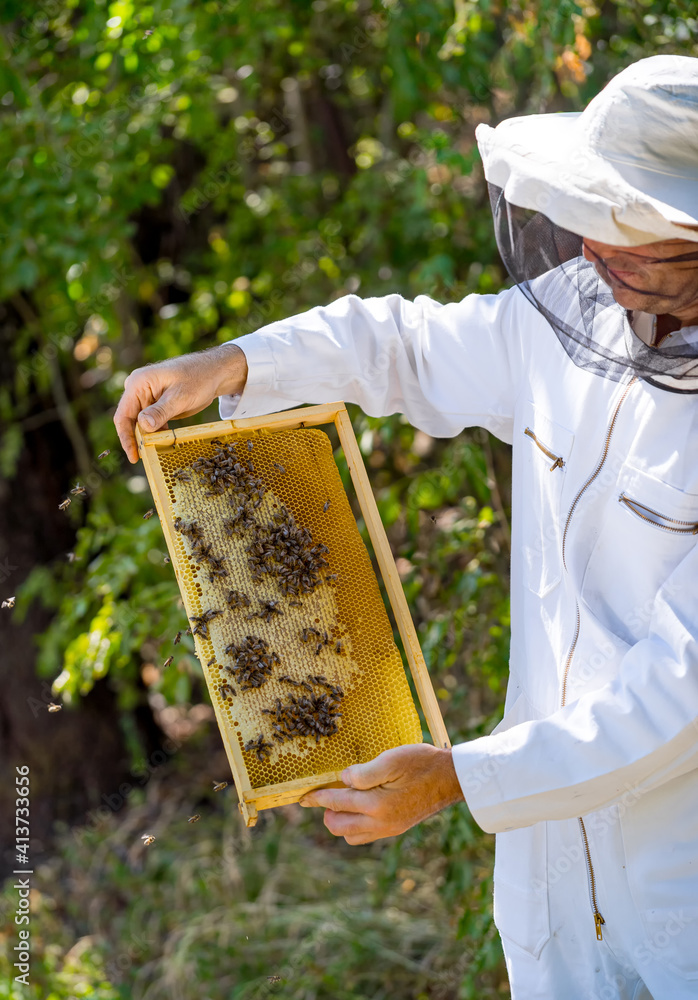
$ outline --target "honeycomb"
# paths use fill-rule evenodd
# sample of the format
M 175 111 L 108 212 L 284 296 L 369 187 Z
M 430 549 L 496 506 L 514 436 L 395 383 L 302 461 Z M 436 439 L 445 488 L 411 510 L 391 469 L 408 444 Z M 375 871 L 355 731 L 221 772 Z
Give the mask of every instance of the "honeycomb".
M 155 449 L 170 508 L 164 511 L 174 529 L 173 562 L 211 698 L 217 704 L 222 736 L 229 746 L 237 740 L 253 789 L 335 771 L 354 763 L 368 761 L 387 748 L 422 741 L 421 726 L 368 553 L 360 535 L 334 459 L 330 439 L 321 429 L 270 430 L 262 428 L 179 442 Z M 327 546 L 315 576 L 317 584 L 297 593 L 283 591 L 278 574 L 254 574 L 255 564 L 249 548 L 289 517 L 312 535 L 312 546 Z M 245 473 L 263 484 L 244 515 L 235 515 L 235 489 L 205 485 L 192 463 L 211 458 L 232 443 Z M 282 739 L 278 734 L 279 704 L 288 705 L 290 697 L 334 699 L 332 735 L 295 735 Z M 268 651 L 266 672 L 256 671 L 254 683 L 240 684 L 237 654 L 250 643 Z

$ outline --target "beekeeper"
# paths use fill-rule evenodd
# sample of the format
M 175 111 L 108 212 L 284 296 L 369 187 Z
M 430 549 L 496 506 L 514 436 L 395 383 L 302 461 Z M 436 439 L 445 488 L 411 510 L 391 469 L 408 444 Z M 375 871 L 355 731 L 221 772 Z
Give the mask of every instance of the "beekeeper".
M 412 303 L 397 294 L 362 299 L 353 294 L 276 323 L 222 347 L 140 369 L 130 375 L 114 421 L 129 458 L 135 462 L 134 422 L 147 432 L 163 427 L 168 418 L 194 414 L 219 395 L 221 418 L 250 417 L 308 402 L 354 401 L 373 417 L 400 412 L 428 434 L 445 438 L 477 424 L 513 446 L 511 661 L 504 719 L 492 734 L 445 750 L 423 745 L 398 748 L 343 773 L 347 789 L 312 792 L 303 804 L 325 807 L 327 829 L 354 845 L 397 834 L 463 797 L 480 827 L 497 834 L 493 905 L 515 1000 L 687 1000 L 698 996 L 698 199 L 698 58 L 657 56 L 636 63 L 617 75 L 581 114 L 530 115 L 477 129 L 501 255 L 516 285 L 509 290 L 442 305 L 421 294 Z

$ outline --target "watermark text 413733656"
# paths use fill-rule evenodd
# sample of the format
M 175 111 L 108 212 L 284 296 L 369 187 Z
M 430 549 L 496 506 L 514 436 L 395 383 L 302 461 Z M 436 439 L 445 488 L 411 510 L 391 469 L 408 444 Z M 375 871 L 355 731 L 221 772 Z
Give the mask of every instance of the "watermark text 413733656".
M 18 941 L 14 946 L 15 960 L 13 964 L 18 970 L 15 980 L 25 986 L 29 986 L 30 954 L 29 910 L 30 884 L 30 877 L 34 872 L 30 869 L 29 844 L 30 827 L 29 822 L 29 765 L 16 766 L 16 807 L 15 862 L 17 867 L 12 874 L 19 876 L 14 883 L 18 896 L 14 921 L 18 929 Z

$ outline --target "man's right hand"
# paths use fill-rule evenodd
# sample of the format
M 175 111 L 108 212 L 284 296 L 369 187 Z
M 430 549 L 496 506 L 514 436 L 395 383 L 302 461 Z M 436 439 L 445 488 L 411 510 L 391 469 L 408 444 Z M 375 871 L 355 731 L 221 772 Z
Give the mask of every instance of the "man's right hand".
M 247 377 L 247 365 L 244 353 L 232 343 L 204 351 L 178 357 L 134 370 L 126 379 L 123 394 L 114 416 L 114 421 L 120 441 L 130 462 L 135 463 L 139 459 L 135 436 L 136 421 L 144 433 L 167 429 L 168 420 L 191 416 L 208 406 L 217 396 L 242 393 Z

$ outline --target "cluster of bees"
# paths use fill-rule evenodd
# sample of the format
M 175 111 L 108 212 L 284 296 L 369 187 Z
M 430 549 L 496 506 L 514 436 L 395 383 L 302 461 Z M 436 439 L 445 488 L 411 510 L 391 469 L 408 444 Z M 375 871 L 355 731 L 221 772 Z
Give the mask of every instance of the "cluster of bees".
M 264 575 L 272 575 L 283 594 L 297 597 L 301 594 L 312 594 L 322 581 L 320 571 L 329 565 L 325 557 L 329 550 L 324 544 L 312 545 L 312 535 L 308 529 L 298 525 L 290 511 L 284 505 L 272 515 L 273 524 L 266 526 L 255 525 L 255 536 L 251 544 L 246 547 L 248 562 L 254 582 L 260 581 Z
M 277 697 L 274 709 L 262 709 L 263 714 L 272 716 L 273 738 L 280 743 L 301 736 L 314 736 L 317 743 L 321 736 L 332 736 L 338 732 L 338 721 L 342 715 L 340 708 L 344 693 L 340 686 L 332 684 L 324 675 L 308 675 L 306 681 L 298 681 L 288 676 L 282 676 L 280 680 L 306 690 L 307 694 L 288 694 L 284 703 Z M 318 694 L 313 687 L 317 686 L 326 689 Z
M 315 655 L 320 655 L 324 649 L 334 646 L 334 652 L 338 655 L 347 655 L 343 643 L 339 640 L 335 640 L 328 635 L 327 631 L 321 631 L 311 626 L 302 629 L 300 637 L 303 643 L 315 642 Z
M 188 523 L 178 516 L 174 520 L 174 529 L 189 539 L 191 550 L 191 554 L 198 565 L 205 561 L 209 565 L 209 580 L 228 576 L 228 571 L 223 565 L 226 557 L 218 557 L 213 554 L 211 543 L 206 543 L 203 532 L 195 519 Z
M 274 651 L 270 650 L 267 642 L 261 638 L 248 635 L 241 644 L 230 643 L 223 652 L 236 658 L 234 666 L 224 666 L 219 668 L 234 676 L 243 691 L 261 687 L 271 674 L 273 666 L 280 664 L 280 659 Z
M 213 440 L 214 454 L 195 459 L 188 467 L 175 470 L 174 481 L 189 484 L 195 476 L 207 497 L 226 496 L 232 513 L 221 521 L 227 537 L 252 537 L 244 549 L 253 584 L 266 580 L 273 582 L 286 600 L 254 600 L 238 589 L 229 589 L 224 599 L 228 609 L 241 613 L 245 620 L 275 621 L 284 615 L 284 602 L 290 607 L 303 607 L 302 597 L 312 594 L 321 584 L 336 581 L 338 574 L 325 572 L 328 567 L 328 546 L 313 543 L 312 532 L 297 523 L 291 511 L 282 503 L 274 503 L 270 523 L 261 524 L 258 511 L 266 491 L 250 457 L 241 461 L 235 444 Z M 339 731 L 343 690 L 320 674 L 310 674 L 302 681 L 283 674 L 278 679 L 296 689 L 262 711 L 271 724 L 270 739 L 280 744 L 302 737 L 330 737 Z M 223 650 L 234 662 L 218 667 L 226 675 L 218 688 L 221 699 L 264 686 L 282 662 L 266 640 L 250 633 L 241 640 L 230 642 Z M 199 522 L 177 516 L 173 528 L 188 540 L 191 558 L 198 564 L 207 563 L 210 581 L 228 576 L 224 557 L 215 557 Z M 302 643 L 314 643 L 316 656 L 325 651 L 342 656 L 346 655 L 342 641 L 310 625 L 299 634 Z M 271 757 L 275 746 L 262 732 L 246 742 L 242 748 L 263 763 Z M 223 613 L 219 608 L 211 608 L 192 618 L 189 633 L 209 639 L 209 623 Z M 275 462 L 274 469 L 285 475 L 285 468 Z M 253 441 L 246 441 L 248 454 L 253 451 Z M 217 661 L 214 655 L 207 665 L 211 666 Z M 322 508 L 325 513 L 330 505 L 328 500 Z

